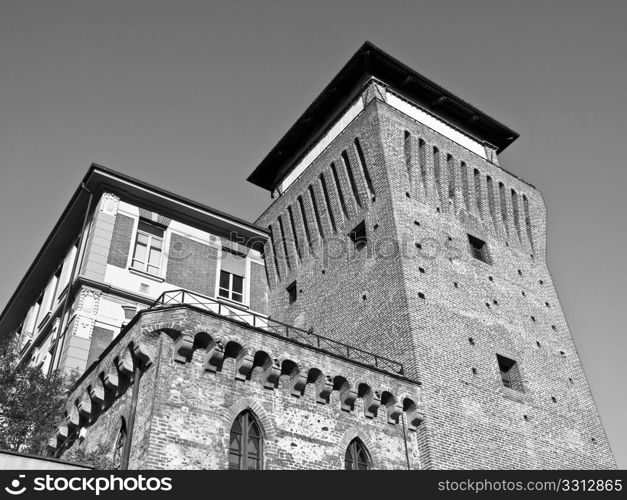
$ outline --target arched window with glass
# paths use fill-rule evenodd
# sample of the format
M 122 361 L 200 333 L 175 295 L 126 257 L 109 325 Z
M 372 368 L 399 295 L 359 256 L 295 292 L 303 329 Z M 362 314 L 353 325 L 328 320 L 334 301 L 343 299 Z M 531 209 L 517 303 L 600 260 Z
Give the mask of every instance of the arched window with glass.
M 232 426 L 230 434 L 229 457 L 229 470 L 262 470 L 263 439 L 261 428 L 255 417 L 251 411 L 247 410 L 238 415 Z
M 355 437 L 348 445 L 345 456 L 345 470 L 371 470 L 371 460 L 367 449 L 361 440 Z

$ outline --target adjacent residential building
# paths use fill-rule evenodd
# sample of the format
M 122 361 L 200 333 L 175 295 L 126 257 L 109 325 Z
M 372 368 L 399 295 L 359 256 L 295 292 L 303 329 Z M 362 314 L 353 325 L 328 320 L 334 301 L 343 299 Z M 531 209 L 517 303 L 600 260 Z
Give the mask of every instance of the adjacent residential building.
M 272 194 L 272 202 L 253 225 L 94 165 L 0 318 L 0 334 L 18 333 L 23 343 L 23 359 L 46 368 L 77 368 L 84 372 L 68 402 L 67 415 L 51 445 L 61 458 L 68 449 L 106 446 L 122 468 L 291 469 L 480 469 L 615 468 L 615 462 L 546 263 L 546 208 L 538 189 L 501 167 L 498 155 L 519 136 L 507 127 L 367 42 L 361 47 L 247 179 Z
M 4 335 L 14 332 L 18 333 L 24 361 L 40 367 L 46 372 L 59 368 L 82 372 L 93 363 L 138 311 L 149 306 L 164 292 L 180 289 L 210 297 L 219 297 L 232 305 L 267 314 L 267 282 L 261 250 L 268 235 L 264 229 L 98 165 L 92 165 L 24 278 L 0 317 L 0 330 Z

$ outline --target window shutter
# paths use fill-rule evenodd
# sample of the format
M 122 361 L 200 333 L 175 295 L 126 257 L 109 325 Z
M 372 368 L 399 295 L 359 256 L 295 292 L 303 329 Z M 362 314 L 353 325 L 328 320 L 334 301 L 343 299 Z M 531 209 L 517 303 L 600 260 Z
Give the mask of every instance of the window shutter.
M 221 265 L 220 269 L 229 273 L 239 276 L 244 277 L 245 275 L 245 257 L 232 253 L 223 249 L 221 256 Z

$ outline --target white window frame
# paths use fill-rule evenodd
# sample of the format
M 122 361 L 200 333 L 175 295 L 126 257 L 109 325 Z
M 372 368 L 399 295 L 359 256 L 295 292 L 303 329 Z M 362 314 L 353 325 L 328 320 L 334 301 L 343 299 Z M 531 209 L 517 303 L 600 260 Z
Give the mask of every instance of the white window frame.
M 234 274 L 227 271 L 224 271 L 220 267 L 219 272 L 218 281 L 217 285 L 218 289 L 217 293 L 217 297 L 221 299 L 225 299 L 242 305 L 247 305 L 246 294 L 246 283 L 247 281 L 246 276 L 240 276 Z M 241 293 L 236 293 L 242 296 L 242 301 L 232 298 L 234 293 L 233 288 L 233 276 L 239 276 L 242 280 L 242 289 Z M 221 278 L 222 272 L 228 273 L 229 277 L 229 288 L 227 289 L 221 287 Z M 229 295 L 228 297 L 225 297 L 220 294 L 220 290 L 227 290 Z
M 155 277 L 162 278 L 165 272 L 164 257 L 167 240 L 167 229 L 160 226 L 148 220 L 137 218 L 134 227 L 134 236 L 129 254 L 128 266 L 129 270 Z M 152 248 L 152 243 L 155 239 L 160 240 L 161 244 L 160 254 L 157 272 L 152 272 L 148 270 L 149 266 L 150 252 Z M 147 237 L 145 261 L 141 267 L 136 267 L 134 264 L 137 259 L 135 258 L 138 240 L 140 234 Z M 159 237 L 144 231 L 139 227 L 142 222 L 154 226 L 163 230 L 163 236 Z
M 214 246 L 218 251 L 219 259 L 217 259 L 217 276 L 215 282 L 215 296 L 217 299 L 229 301 L 246 308 L 250 308 L 250 287 L 251 265 L 251 261 L 254 260 L 260 263 L 262 262 L 255 259 L 251 259 L 250 255 L 242 256 L 245 260 L 244 269 L 243 281 L 242 294 L 242 301 L 240 302 L 224 297 L 220 295 L 220 278 L 222 270 L 222 263 L 223 253 L 231 251 L 221 246 Z M 232 291 L 232 279 L 231 277 L 229 284 Z

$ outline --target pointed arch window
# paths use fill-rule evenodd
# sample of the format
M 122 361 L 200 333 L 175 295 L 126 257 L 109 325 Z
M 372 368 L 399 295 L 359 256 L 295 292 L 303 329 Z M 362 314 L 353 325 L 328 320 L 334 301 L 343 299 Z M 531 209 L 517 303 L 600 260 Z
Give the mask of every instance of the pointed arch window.
M 120 423 L 120 427 L 113 451 L 113 462 L 117 465 L 118 469 L 121 466 L 122 458 L 127 438 L 127 433 L 126 424 L 124 419 L 122 416 Z
M 371 470 L 371 463 L 370 456 L 363 442 L 357 438 L 355 438 L 348 445 L 345 456 L 345 470 Z
M 230 435 L 229 458 L 229 470 L 262 470 L 262 454 L 263 440 L 261 430 L 256 418 L 250 411 L 246 410 L 238 415 L 233 424 Z

